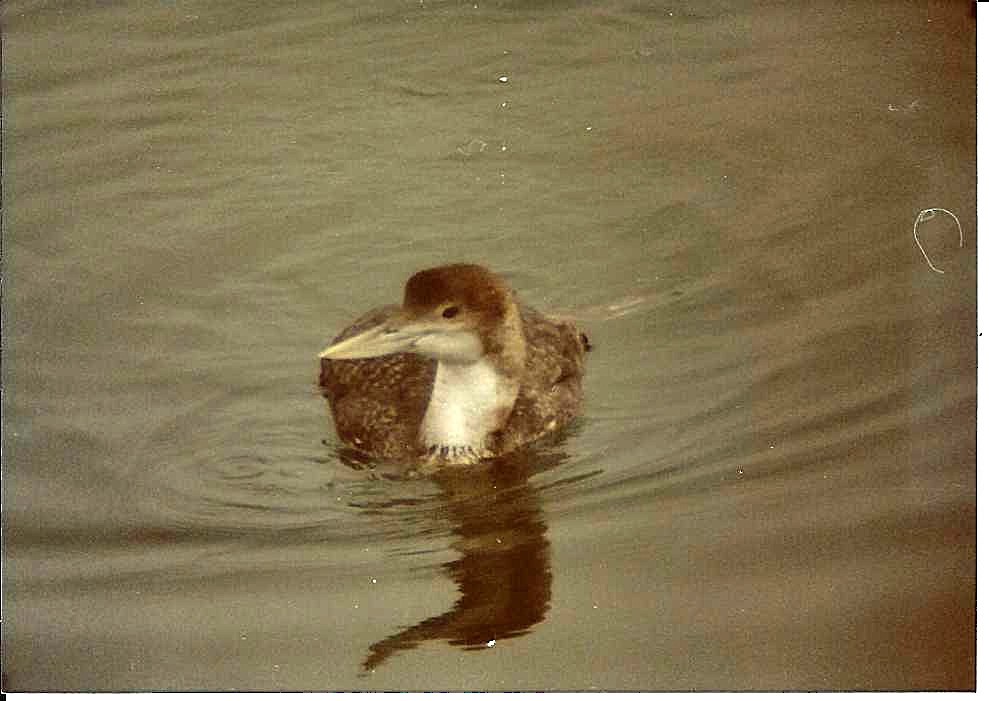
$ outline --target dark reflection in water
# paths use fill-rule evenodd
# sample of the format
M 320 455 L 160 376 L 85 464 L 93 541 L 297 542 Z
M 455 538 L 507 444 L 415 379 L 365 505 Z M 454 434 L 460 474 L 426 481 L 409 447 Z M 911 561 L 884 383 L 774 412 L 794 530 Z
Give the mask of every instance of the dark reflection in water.
M 452 532 L 458 537 L 452 547 L 461 553 L 460 558 L 442 566 L 459 588 L 460 597 L 449 612 L 427 619 L 373 644 L 363 665 L 366 671 L 374 669 L 397 652 L 414 648 L 424 641 L 441 640 L 469 649 L 479 649 L 503 639 L 523 635 L 543 619 L 550 604 L 552 577 L 546 524 L 538 494 L 528 483 L 535 464 L 532 453 L 519 453 L 467 470 L 444 470 L 431 477 L 441 490 L 436 516 L 453 523 Z M 566 456 L 540 454 L 539 469 L 546 469 L 562 461 Z

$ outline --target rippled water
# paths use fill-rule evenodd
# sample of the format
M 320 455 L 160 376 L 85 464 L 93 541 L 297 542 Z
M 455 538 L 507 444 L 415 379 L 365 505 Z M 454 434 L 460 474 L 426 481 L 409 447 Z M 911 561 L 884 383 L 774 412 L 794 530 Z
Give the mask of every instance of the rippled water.
M 250 689 L 822 689 L 974 688 L 976 443 L 975 24 L 967 2 L 649 3 L 303 3 L 249 7 L 239 3 L 5 3 L 4 688 L 19 690 Z M 316 352 L 360 311 L 398 299 L 411 272 L 449 260 L 476 260 L 502 273 L 531 306 L 576 317 L 592 339 L 585 416 L 557 440 L 484 467 L 424 477 L 341 452 L 316 389 Z M 940 206 L 959 216 L 965 242 L 947 214 L 919 223 L 918 236 L 944 275 L 931 271 L 911 237 L 918 212 Z

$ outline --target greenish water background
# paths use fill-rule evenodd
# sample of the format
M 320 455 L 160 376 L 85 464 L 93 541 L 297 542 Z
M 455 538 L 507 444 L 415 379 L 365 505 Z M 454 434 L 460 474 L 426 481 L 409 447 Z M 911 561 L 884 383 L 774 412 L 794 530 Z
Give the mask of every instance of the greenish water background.
M 3 648 L 5 687 L 13 690 L 264 689 L 973 689 L 975 652 L 976 378 L 975 24 L 966 2 L 531 2 L 59 3 L 16 1 L 4 3 Z M 408 480 L 341 461 L 315 384 L 317 351 L 359 311 L 396 299 L 412 271 L 452 259 L 481 262 L 503 273 L 530 305 L 579 317 L 595 345 L 588 370 L 586 417 L 558 443 L 492 471 L 440 480 Z M 918 211 L 949 208 L 964 226 L 965 247 L 947 215 L 920 224 L 923 244 L 945 274 L 931 272 L 911 236 Z

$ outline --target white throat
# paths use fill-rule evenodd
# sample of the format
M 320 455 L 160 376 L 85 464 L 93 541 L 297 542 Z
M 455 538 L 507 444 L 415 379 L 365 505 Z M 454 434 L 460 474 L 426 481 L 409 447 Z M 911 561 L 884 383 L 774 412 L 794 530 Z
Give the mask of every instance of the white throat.
M 497 371 L 490 362 L 483 358 L 473 363 L 458 363 L 438 361 L 431 397 L 420 429 L 421 439 L 430 455 L 452 462 L 473 462 L 487 455 L 486 440 L 489 434 L 501 426 L 513 407 L 518 391 L 518 385 Z

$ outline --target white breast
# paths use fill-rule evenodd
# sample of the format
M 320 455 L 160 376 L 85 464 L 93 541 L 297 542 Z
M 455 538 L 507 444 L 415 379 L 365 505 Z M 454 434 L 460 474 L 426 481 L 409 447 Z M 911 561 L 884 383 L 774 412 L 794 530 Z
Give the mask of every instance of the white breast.
M 485 444 L 488 434 L 497 429 L 500 420 L 507 415 L 515 401 L 518 390 L 517 384 L 507 381 L 485 358 L 473 363 L 460 363 L 438 362 L 431 398 L 421 428 L 421 441 L 431 453 L 442 453 L 453 461 L 462 456 L 466 462 L 484 455 L 486 448 Z

